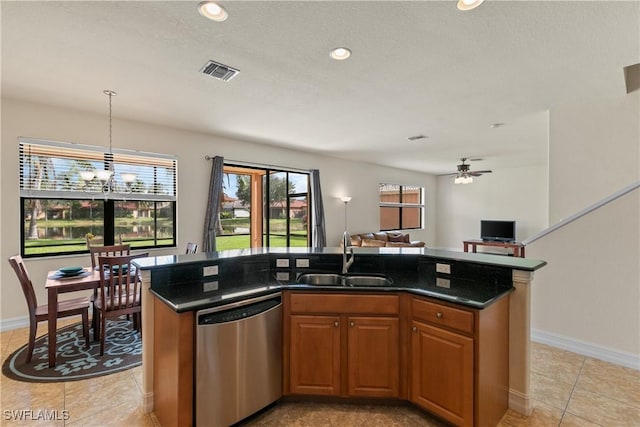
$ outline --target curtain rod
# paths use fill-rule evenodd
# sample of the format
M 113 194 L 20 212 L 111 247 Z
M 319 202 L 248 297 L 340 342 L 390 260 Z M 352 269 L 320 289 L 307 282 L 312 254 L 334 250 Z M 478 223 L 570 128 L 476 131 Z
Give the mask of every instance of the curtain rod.
M 263 169 L 275 169 L 279 170 L 309 173 L 312 169 L 302 169 L 275 165 L 254 163 L 252 162 L 241 161 L 230 159 L 224 158 L 224 162 L 232 163 L 239 166 L 245 166 L 258 168 Z M 205 160 L 213 160 L 215 156 L 205 155 Z

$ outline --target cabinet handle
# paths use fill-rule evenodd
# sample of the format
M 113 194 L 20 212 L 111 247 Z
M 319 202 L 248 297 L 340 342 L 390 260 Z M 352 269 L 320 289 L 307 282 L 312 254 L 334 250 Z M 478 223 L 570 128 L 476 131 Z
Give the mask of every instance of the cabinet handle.
M 441 319 L 443 317 L 443 313 L 441 312 L 437 312 L 436 315 L 437 318 Z
M 413 326 L 412 329 L 413 332 L 417 332 L 418 328 L 415 326 Z
M 356 326 L 355 325 L 355 324 L 352 320 L 350 323 L 351 328 L 352 327 Z
M 339 322 L 338 321 L 334 321 L 334 326 L 337 327 L 339 326 Z

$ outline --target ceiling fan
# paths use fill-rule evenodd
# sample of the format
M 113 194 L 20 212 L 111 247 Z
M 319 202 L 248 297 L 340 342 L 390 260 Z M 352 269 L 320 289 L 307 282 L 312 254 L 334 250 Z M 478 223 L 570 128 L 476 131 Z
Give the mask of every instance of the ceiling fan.
M 468 184 L 473 182 L 473 177 L 481 176 L 482 174 L 491 173 L 493 172 L 491 170 L 471 171 L 469 163 L 464 163 L 468 160 L 471 161 L 473 160 L 478 161 L 483 159 L 475 159 L 461 158 L 461 164 L 457 165 L 457 173 L 444 174 L 443 176 L 455 176 L 454 183 L 457 184 Z

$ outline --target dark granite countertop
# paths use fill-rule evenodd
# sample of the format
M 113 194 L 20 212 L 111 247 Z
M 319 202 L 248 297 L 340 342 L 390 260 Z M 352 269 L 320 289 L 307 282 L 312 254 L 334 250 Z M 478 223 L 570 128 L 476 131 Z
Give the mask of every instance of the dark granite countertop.
M 365 255 L 387 255 L 391 256 L 404 255 L 416 255 L 431 258 L 495 266 L 527 271 L 534 271 L 546 265 L 545 261 L 535 259 L 477 253 L 470 253 L 437 249 L 410 247 L 393 247 L 367 248 L 355 247 L 353 253 Z M 217 252 L 207 252 L 192 254 L 182 254 L 143 258 L 134 261 L 142 269 L 152 269 L 172 265 L 180 265 L 242 257 L 249 257 L 257 255 L 287 255 L 292 256 L 299 255 L 342 254 L 342 249 L 337 247 L 313 248 L 297 247 L 289 248 L 259 248 L 232 250 Z
M 342 248 L 259 248 L 218 252 L 152 257 L 135 260 L 135 264 L 142 270 L 151 270 L 151 292 L 177 312 L 192 311 L 226 304 L 253 297 L 289 290 L 324 292 L 404 292 L 431 297 L 478 309 L 484 308 L 513 289 L 512 270 L 533 271 L 545 265 L 544 261 L 530 259 L 419 248 L 355 248 L 355 261 L 349 272 L 354 275 L 382 274 L 392 279 L 390 286 L 359 286 L 355 287 L 306 285 L 295 283 L 301 273 L 336 273 L 340 271 L 342 262 Z M 450 271 L 447 275 L 437 271 L 436 266 L 444 263 L 449 266 Z M 204 272 L 213 268 L 214 272 Z
M 395 283 L 389 286 L 375 286 L 371 287 L 363 286 L 352 287 L 340 286 L 322 286 L 298 284 L 285 284 L 274 280 L 266 285 L 240 286 L 223 290 L 207 291 L 206 288 L 210 282 L 188 283 L 150 290 L 153 293 L 177 312 L 192 311 L 226 304 L 253 297 L 280 292 L 284 290 L 291 290 L 321 292 L 346 292 L 351 293 L 390 292 L 409 292 L 413 294 L 432 297 L 474 308 L 481 309 L 489 305 L 512 290 L 512 285 L 464 279 L 449 279 L 438 278 L 432 281 L 421 281 L 409 284 Z

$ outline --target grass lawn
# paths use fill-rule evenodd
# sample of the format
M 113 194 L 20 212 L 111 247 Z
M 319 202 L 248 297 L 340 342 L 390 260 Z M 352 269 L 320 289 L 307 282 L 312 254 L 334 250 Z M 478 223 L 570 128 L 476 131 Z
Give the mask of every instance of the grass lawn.
M 36 255 L 47 254 L 54 255 L 59 253 L 80 252 L 87 252 L 86 239 L 78 240 L 52 240 L 39 239 L 35 241 L 25 241 L 25 255 Z M 130 244 L 131 248 L 136 248 L 154 245 L 154 240 L 133 240 L 122 242 L 125 244 Z M 173 239 L 159 239 L 157 245 L 170 245 L 174 242 Z
M 233 235 L 231 236 L 218 236 L 216 239 L 217 250 L 220 251 L 234 249 L 244 249 L 250 247 L 250 235 Z M 290 240 L 290 247 L 308 247 L 306 236 L 292 234 Z M 283 236 L 276 236 L 272 235 L 270 241 L 270 247 L 286 247 L 286 238 Z

